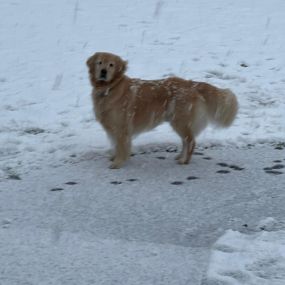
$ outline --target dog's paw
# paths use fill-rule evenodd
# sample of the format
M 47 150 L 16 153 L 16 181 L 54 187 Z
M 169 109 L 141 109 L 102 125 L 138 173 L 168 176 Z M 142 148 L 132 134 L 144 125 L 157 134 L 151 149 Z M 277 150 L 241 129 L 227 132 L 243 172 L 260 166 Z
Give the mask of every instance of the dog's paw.
M 121 167 L 119 165 L 112 163 L 109 167 L 109 169 L 118 169 Z
M 108 167 L 111 169 L 117 169 L 121 168 L 121 167 L 123 163 L 124 162 L 114 160 L 113 163 Z
M 189 160 L 187 159 L 182 158 L 178 159 L 177 163 L 178 161 L 178 164 L 183 165 L 189 164 Z

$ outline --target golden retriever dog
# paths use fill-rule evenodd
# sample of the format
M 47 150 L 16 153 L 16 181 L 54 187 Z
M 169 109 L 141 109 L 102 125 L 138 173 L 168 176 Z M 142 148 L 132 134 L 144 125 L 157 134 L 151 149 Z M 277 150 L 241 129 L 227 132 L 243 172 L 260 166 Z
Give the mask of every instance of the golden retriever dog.
M 133 136 L 145 131 L 152 129 L 164 122 L 169 122 L 172 127 L 181 138 L 182 142 L 182 150 L 177 159 L 179 164 L 188 164 L 195 146 L 195 138 L 207 125 L 210 122 L 222 127 L 227 127 L 231 125 L 237 113 L 238 107 L 238 103 L 235 95 L 228 89 L 221 89 L 203 82 L 197 82 L 176 77 L 170 77 L 165 79 L 155 80 L 145 80 L 130 78 L 125 74 L 127 67 L 127 62 L 116 55 L 104 52 L 98 52 L 93 55 L 87 60 L 87 64 L 89 71 L 90 80 L 93 87 L 92 97 L 96 119 L 100 122 L 107 133 L 114 146 L 114 154 L 111 159 L 112 163 L 109 168 L 120 168 L 129 157 L 131 152 L 131 140 Z

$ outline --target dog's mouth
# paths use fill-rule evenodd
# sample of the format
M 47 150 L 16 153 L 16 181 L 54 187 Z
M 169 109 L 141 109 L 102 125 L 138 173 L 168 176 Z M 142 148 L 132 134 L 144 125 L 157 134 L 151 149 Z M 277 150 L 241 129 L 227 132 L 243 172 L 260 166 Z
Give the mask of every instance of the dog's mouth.
M 105 84 L 109 81 L 105 78 L 100 78 L 97 80 L 98 82 L 103 84 L 104 82 Z

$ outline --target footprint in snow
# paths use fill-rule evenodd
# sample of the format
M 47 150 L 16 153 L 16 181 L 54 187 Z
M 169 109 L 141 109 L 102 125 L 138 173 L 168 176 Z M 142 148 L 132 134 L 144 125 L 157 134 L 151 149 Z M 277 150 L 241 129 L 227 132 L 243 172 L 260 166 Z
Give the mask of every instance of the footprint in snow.
M 17 174 L 11 173 L 13 174 L 9 174 L 7 179 L 14 180 L 22 180 L 20 176 Z
M 212 160 L 212 158 L 210 157 L 203 157 L 204 160 Z
M 184 183 L 181 181 L 174 181 L 170 183 L 173 185 L 181 185 Z
M 205 154 L 201 152 L 195 152 L 192 154 L 202 156 Z
M 111 181 L 110 183 L 114 185 L 119 185 L 123 183 L 120 181 Z
M 222 167 L 228 167 L 230 166 L 226 163 L 225 163 L 221 162 L 223 163 L 218 163 L 216 164 Z
M 267 167 L 263 168 L 265 172 L 269 174 L 278 175 L 283 174 L 283 172 L 279 170 L 285 168 L 285 166 L 282 164 L 276 164 L 271 167 Z
M 173 181 L 171 182 L 170 183 L 170 184 L 175 185 L 181 185 L 185 183 L 182 181 Z M 190 176 L 186 178 L 188 179 L 186 180 L 193 180 L 200 179 L 198 177 L 194 176 Z
M 270 174 L 279 175 L 284 173 L 280 171 L 268 170 L 264 172 L 266 172 L 266 173 Z
M 158 158 L 156 159 L 164 160 L 167 158 L 163 156 L 159 156 L 155 158 Z
M 54 192 L 58 191 L 62 191 L 65 189 L 58 187 L 50 189 L 50 191 Z
M 188 179 L 186 180 L 193 180 L 200 179 L 198 177 L 194 176 L 190 176 L 186 178 Z
M 233 170 L 238 171 L 244 170 L 244 168 L 242 167 L 240 167 L 236 165 L 230 165 L 226 163 L 220 162 L 222 163 L 218 163 L 216 164 L 222 167 L 227 167 Z M 226 172 L 217 172 L 220 173 L 229 173 L 230 171 Z
M 215 173 L 223 174 L 227 174 L 231 172 L 228 170 L 219 170 Z
M 285 146 L 284 144 L 280 144 L 274 147 L 276 148 L 274 149 L 279 150 L 283 150 Z
M 69 182 L 64 183 L 67 185 L 75 185 L 79 183 L 73 181 L 69 181 Z
M 45 130 L 37 127 L 33 127 L 29 128 L 26 128 L 24 131 L 24 133 L 28 134 L 35 135 L 41 134 L 45 132 Z
M 279 146 L 275 147 L 276 150 L 283 150 L 283 147 Z
M 245 168 L 240 167 L 236 165 L 231 165 L 228 167 L 234 170 L 239 171 L 240 171 L 244 169 Z
M 283 169 L 285 166 L 281 164 L 277 164 L 273 166 L 272 165 L 272 169 Z
M 177 151 L 177 147 L 168 147 L 166 150 L 166 152 L 171 153 L 176 153 Z

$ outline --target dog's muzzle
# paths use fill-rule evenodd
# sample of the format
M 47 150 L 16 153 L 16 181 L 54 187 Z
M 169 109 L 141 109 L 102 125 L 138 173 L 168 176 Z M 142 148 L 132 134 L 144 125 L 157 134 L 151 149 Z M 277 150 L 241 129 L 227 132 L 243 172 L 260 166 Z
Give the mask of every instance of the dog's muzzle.
M 100 80 L 106 80 L 107 78 L 107 70 L 106 69 L 102 69 L 100 75 Z

